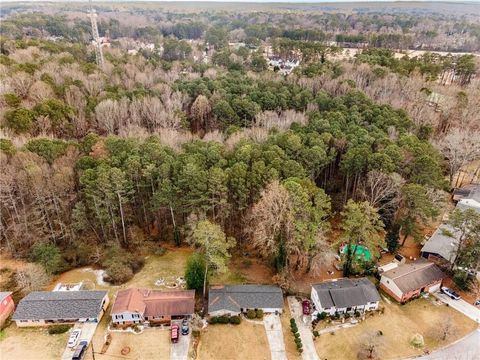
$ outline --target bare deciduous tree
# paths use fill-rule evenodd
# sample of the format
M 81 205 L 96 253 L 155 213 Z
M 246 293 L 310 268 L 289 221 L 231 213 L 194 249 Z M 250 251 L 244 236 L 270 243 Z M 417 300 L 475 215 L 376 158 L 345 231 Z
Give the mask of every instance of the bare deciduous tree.
M 380 171 L 374 170 L 369 172 L 360 187 L 360 195 L 363 200 L 369 202 L 371 206 L 379 210 L 394 209 L 400 200 L 400 190 L 405 181 L 400 175 L 395 173 L 391 174 L 386 174 Z
M 25 267 L 19 270 L 15 273 L 15 278 L 17 285 L 20 289 L 23 294 L 27 294 L 32 291 L 37 291 L 41 290 L 48 285 L 51 279 L 44 269 L 41 265 L 34 264 L 30 264 Z
M 192 105 L 191 110 L 191 115 L 193 120 L 192 125 L 192 130 L 196 132 L 200 130 L 206 130 L 208 126 L 208 121 L 211 111 L 211 107 L 208 99 L 203 95 L 199 95 L 195 100 Z
M 454 183 L 454 176 L 464 165 L 473 160 L 480 158 L 480 131 L 473 131 L 467 128 L 457 128 L 452 130 L 445 136 L 435 142 L 436 147 L 439 149 L 448 161 L 449 165 L 449 177 L 451 186 L 457 186 L 457 183 Z

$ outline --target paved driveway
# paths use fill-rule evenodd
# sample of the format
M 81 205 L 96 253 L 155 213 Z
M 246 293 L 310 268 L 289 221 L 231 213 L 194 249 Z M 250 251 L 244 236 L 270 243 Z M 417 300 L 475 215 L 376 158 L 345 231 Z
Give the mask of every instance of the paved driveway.
M 76 323 L 69 333 L 70 334 L 73 329 L 81 329 L 81 333 L 78 341 L 77 342 L 77 346 L 80 341 L 86 340 L 89 345 L 92 339 L 98 324 L 99 323 L 87 322 L 85 323 Z M 66 346 L 66 347 L 61 359 L 64 360 L 71 360 L 74 353 L 75 347 L 72 349 Z M 87 349 L 87 351 L 91 351 L 91 349 Z
M 480 330 L 479 328 L 465 337 L 441 350 L 438 350 L 429 355 L 424 356 L 417 358 L 423 360 L 476 360 L 480 359 Z
M 173 360 L 187 360 L 188 356 L 189 347 L 191 338 L 191 327 L 190 325 L 190 330 L 188 335 L 182 335 L 181 332 L 181 321 L 175 321 L 179 326 L 180 336 L 179 341 L 176 343 L 172 343 L 170 349 L 170 359 Z
M 467 316 L 478 323 L 480 323 L 480 310 L 476 307 L 468 303 L 462 299 L 458 300 L 454 300 L 442 293 L 438 292 L 433 294 L 437 298 L 451 307 Z
M 287 360 L 283 336 L 282 325 L 279 316 L 274 314 L 268 314 L 264 316 L 264 325 L 266 332 L 270 350 L 272 360 Z
M 291 314 L 295 318 L 299 331 L 303 346 L 302 359 L 305 360 L 319 360 L 313 341 L 313 335 L 311 329 L 311 325 L 309 317 L 304 317 L 303 315 L 301 303 L 293 296 L 289 296 L 287 299 Z

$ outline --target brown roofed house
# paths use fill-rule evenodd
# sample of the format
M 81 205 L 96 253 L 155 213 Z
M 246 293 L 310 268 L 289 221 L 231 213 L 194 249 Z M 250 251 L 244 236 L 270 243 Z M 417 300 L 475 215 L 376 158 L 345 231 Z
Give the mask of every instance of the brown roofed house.
M 380 288 L 391 296 L 396 300 L 402 303 L 419 296 L 423 292 L 428 292 L 432 293 L 439 290 L 445 275 L 434 263 L 420 259 L 414 262 L 400 265 L 396 268 L 382 273 L 380 281 Z
M 176 290 L 166 291 L 131 288 L 124 290 L 118 291 L 111 313 L 113 324 L 128 325 L 142 323 L 146 321 L 153 323 L 157 323 L 170 322 L 170 320 L 178 318 L 190 317 L 194 314 L 195 298 L 195 290 Z

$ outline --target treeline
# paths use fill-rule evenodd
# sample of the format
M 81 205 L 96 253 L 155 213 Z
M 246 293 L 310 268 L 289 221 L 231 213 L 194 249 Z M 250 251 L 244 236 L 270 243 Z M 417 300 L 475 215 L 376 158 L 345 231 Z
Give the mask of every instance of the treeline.
M 445 72 L 451 71 L 459 78 L 458 82 L 462 85 L 468 84 L 474 76 L 477 68 L 475 55 L 463 55 L 455 57 L 452 55 L 442 56 L 437 54 L 427 53 L 419 57 L 410 58 L 407 56 L 400 58 L 396 58 L 393 51 L 388 49 L 364 49 L 362 52 L 356 55 L 356 61 L 363 63 L 367 63 L 371 65 L 377 65 L 385 67 L 402 75 L 408 75 L 415 71 L 419 72 L 430 80 L 436 80 L 442 76 Z
M 394 16 L 373 13 L 345 15 L 340 13 L 304 13 L 260 12 L 241 14 L 200 12 L 195 15 L 195 20 L 190 13 L 165 13 L 154 8 L 148 11 L 122 9 L 122 23 L 113 14 L 119 12 L 104 8 L 99 8 L 104 18 L 100 20 L 99 29 L 101 36 L 107 35 L 113 39 L 128 37 L 155 42 L 163 36 L 173 36 L 179 39 L 195 39 L 208 38 L 209 30 L 225 32 L 231 41 L 244 41 L 250 44 L 257 43 L 262 40 L 278 38 L 315 42 L 336 41 L 345 45 L 353 45 L 367 42 L 370 47 L 383 47 L 401 49 L 412 47 L 433 50 L 456 51 L 479 51 L 480 42 L 476 17 L 457 19 L 431 14 L 425 20 L 425 16 L 402 14 Z M 13 15 L 2 21 L 2 35 L 17 39 L 27 36 L 42 37 L 46 35 L 58 36 L 77 41 L 88 41 L 91 37 L 88 18 L 80 18 L 76 12 L 73 18 L 65 16 L 53 16 L 36 12 Z M 136 22 L 138 16 L 142 16 L 146 21 L 140 25 Z M 304 28 L 299 28 L 297 24 L 302 24 Z M 358 36 L 359 30 L 364 34 Z
M 189 217 L 209 218 L 237 240 L 237 246 L 245 247 L 253 236 L 244 230 L 255 228 L 262 217 L 248 216 L 261 199 L 265 200 L 266 187 L 276 181 L 281 182 L 294 198 L 313 201 L 310 215 L 301 215 L 308 207 L 304 203 L 292 216 L 300 221 L 295 244 L 301 250 L 303 241 L 311 241 L 307 269 L 315 268 L 311 263 L 318 255 L 315 233 L 332 214 L 329 195 L 335 196 L 334 209 L 340 210 L 345 200 L 366 201 L 378 210 L 387 231 L 395 224 L 406 221 L 404 232 L 418 236 L 418 215 L 433 216 L 434 201 L 430 196 L 432 190 L 445 188 L 442 159 L 429 143 L 412 134 L 415 129 L 405 114 L 389 107 L 376 105 L 359 93 L 353 92 L 341 97 L 331 97 L 321 92 L 314 98 L 319 110 L 312 111 L 303 125 L 293 122 L 291 129 L 285 132 L 272 129 L 259 140 L 241 129 L 229 136 L 236 141 L 187 141 L 176 150 L 164 144 L 155 135 L 145 139 L 109 137 L 105 138 L 90 134 L 77 143 L 69 144 L 59 140 L 38 139 L 29 141 L 23 149 L 16 149 L 8 140 L 2 140 L 2 161 L 5 165 L 1 180 L 3 242 L 7 248 L 18 255 L 29 257 L 39 244 L 49 245 L 47 250 L 62 254 L 61 258 L 72 266 L 92 262 L 101 262 L 106 248 L 109 253 L 122 254 L 120 249 L 131 250 L 140 248 L 146 240 L 184 242 Z M 123 267 L 138 266 L 119 255 L 114 257 Z M 285 250 L 290 258 L 303 252 L 292 252 L 290 245 Z M 117 273 L 121 265 L 109 263 Z M 306 237 L 304 228 L 314 232 Z M 298 258 L 292 265 L 301 268 Z M 318 205 L 322 209 L 321 216 L 315 210 Z M 278 249 L 269 254 L 275 258 Z M 394 128 L 397 136 L 391 137 Z

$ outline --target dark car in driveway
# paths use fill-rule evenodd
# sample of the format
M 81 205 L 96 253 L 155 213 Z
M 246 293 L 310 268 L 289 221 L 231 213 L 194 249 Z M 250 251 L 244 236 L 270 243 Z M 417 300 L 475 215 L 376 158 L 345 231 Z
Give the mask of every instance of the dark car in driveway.
M 81 360 L 84 356 L 88 346 L 88 342 L 84 340 L 83 340 L 81 341 L 80 341 L 72 357 L 72 360 Z
M 185 318 L 182 322 L 181 331 L 182 335 L 188 335 L 189 333 L 189 326 L 187 318 L 186 320 Z

